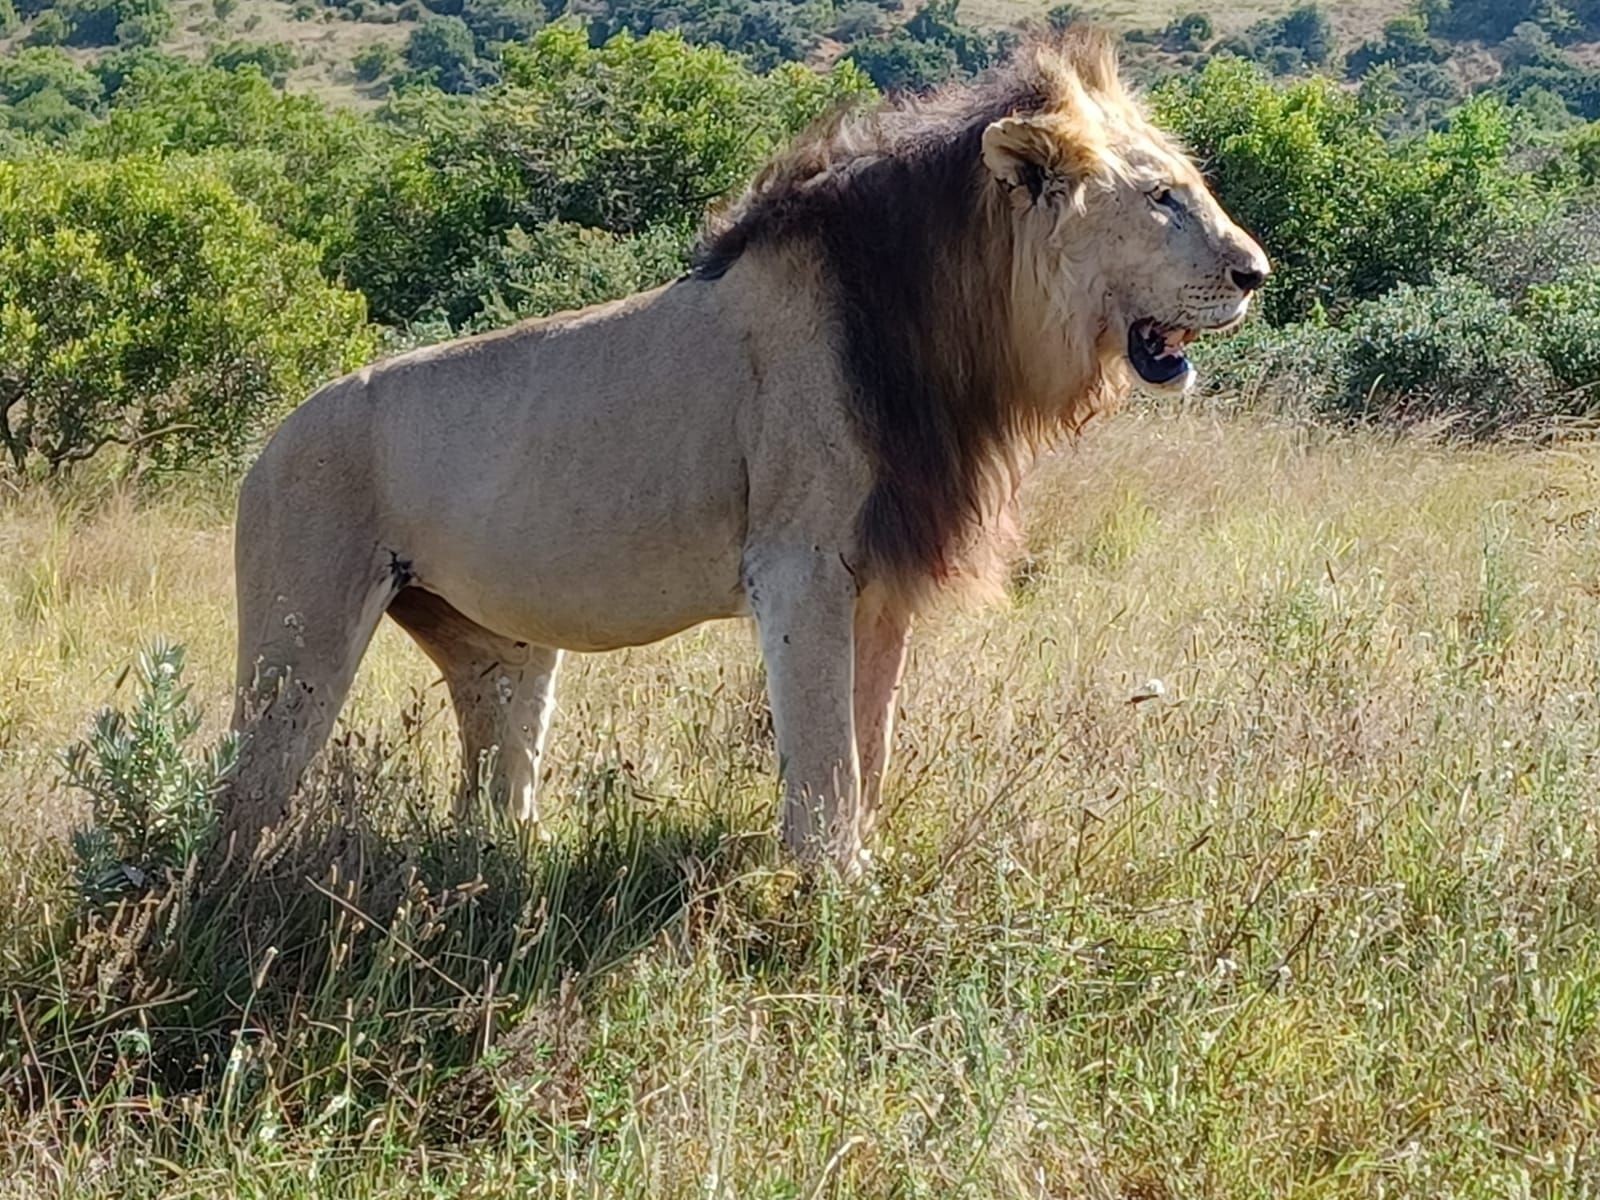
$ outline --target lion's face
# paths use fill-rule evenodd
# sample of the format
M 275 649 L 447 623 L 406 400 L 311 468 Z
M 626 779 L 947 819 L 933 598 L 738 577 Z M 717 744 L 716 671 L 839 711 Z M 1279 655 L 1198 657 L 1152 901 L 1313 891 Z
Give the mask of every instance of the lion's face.
M 1195 377 L 1185 349 L 1199 334 L 1236 328 L 1271 269 L 1262 248 L 1227 216 L 1192 163 L 1142 115 L 1113 79 L 1094 90 L 1077 89 L 1065 107 L 1035 116 L 1006 118 L 989 125 L 982 142 L 985 163 L 1009 198 L 1021 278 L 1038 293 L 1034 299 L 1055 312 L 1083 312 L 1085 299 L 1099 299 L 1095 336 L 1102 359 L 1124 358 L 1147 389 L 1176 392 L 1188 388 Z

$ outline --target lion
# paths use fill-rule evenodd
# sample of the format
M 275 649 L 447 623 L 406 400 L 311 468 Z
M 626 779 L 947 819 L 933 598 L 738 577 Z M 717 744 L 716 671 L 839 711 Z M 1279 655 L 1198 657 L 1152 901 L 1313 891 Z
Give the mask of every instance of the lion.
M 244 480 L 237 516 L 238 728 L 247 736 L 224 806 L 225 828 L 251 838 L 283 818 L 302 770 L 327 738 L 380 618 L 395 620 L 442 671 L 461 730 L 464 807 L 482 793 L 517 821 L 536 822 L 541 763 L 562 655 L 646 644 L 710 620 L 753 616 L 766 670 L 781 782 L 781 840 L 801 860 L 859 869 L 888 766 L 895 708 L 913 620 L 949 593 L 993 587 L 1005 570 L 1015 496 L 1026 469 L 1051 442 L 1116 404 L 1135 385 L 1178 393 L 1195 377 L 1185 349 L 1197 334 L 1235 329 L 1270 270 L 1264 251 L 1225 214 L 1194 166 L 1120 82 L 1111 40 L 1077 33 L 1030 42 L 990 75 L 925 99 L 901 98 L 825 120 L 767 166 L 743 195 L 709 220 L 683 277 L 631 298 L 399 355 L 324 386 L 284 421 Z

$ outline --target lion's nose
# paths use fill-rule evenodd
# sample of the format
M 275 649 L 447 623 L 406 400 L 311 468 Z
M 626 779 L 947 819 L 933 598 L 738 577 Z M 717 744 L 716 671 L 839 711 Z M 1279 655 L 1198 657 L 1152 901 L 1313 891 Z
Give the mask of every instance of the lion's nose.
M 1251 293 L 1257 290 L 1265 283 L 1267 276 L 1267 270 L 1252 267 L 1244 269 L 1234 269 L 1230 272 L 1232 280 L 1239 289 L 1246 293 Z

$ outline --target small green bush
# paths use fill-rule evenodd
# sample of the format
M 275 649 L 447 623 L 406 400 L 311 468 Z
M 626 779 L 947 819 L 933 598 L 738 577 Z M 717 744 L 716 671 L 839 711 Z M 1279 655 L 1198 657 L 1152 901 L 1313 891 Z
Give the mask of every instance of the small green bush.
M 1347 366 L 1342 389 L 1329 403 L 1340 415 L 1395 418 L 1405 421 L 1458 414 L 1467 432 L 1488 433 L 1555 411 L 1555 380 L 1534 346 L 1530 332 L 1509 304 L 1475 281 L 1447 277 L 1429 286 L 1404 285 L 1356 310 L 1350 321 Z
M 450 321 L 455 327 L 475 330 L 495 328 L 523 318 L 576 309 L 656 286 L 679 274 L 686 265 L 685 242 L 674 230 L 662 229 L 623 238 L 598 230 L 553 221 L 528 233 L 514 226 L 496 245 L 457 275 L 430 318 Z
M 365 82 L 373 82 L 392 69 L 397 57 L 394 47 L 387 43 L 374 43 L 364 47 L 353 56 L 352 67 L 358 80 Z
M 30 46 L 49 47 L 63 45 L 69 40 L 72 30 L 66 18 L 58 9 L 48 9 L 35 18 L 28 32 L 27 41 Z
M 236 40 L 212 50 L 209 58 L 210 64 L 222 70 L 233 71 L 253 67 L 276 86 L 282 86 L 289 72 L 297 63 L 297 56 L 292 46 L 282 42 L 264 43 Z
M 71 841 L 80 891 L 92 903 L 158 883 L 180 872 L 207 847 L 215 827 L 214 798 L 238 760 L 239 740 L 228 733 L 196 756 L 188 749 L 203 720 L 182 682 L 184 647 L 159 641 L 139 655 L 135 669 L 138 692 L 131 710 L 106 709 L 98 716 L 89 734 L 61 752 L 66 783 L 91 797 L 92 822 L 74 832 Z
M 1567 407 L 1579 409 L 1600 405 L 1600 266 L 1588 263 L 1574 268 L 1549 284 L 1531 289 L 1519 313 L 1532 336 L 1532 343 L 1559 384 L 1573 393 L 1566 398 Z

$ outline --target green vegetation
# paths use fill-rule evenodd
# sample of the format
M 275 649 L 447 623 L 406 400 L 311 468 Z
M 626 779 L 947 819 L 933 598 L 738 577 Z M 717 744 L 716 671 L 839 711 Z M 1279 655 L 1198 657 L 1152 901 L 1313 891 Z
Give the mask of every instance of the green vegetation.
M 1600 35 L 1594 3 L 1398 3 L 1353 38 L 1330 6 L 1168 11 L 1129 44 L 1133 68 L 1277 269 L 1240 337 L 1202 348 L 1215 407 L 1288 413 L 1292 421 L 1143 411 L 1090 435 L 1031 492 L 1033 544 L 1012 613 L 952 615 L 916 653 L 876 874 L 862 892 L 796 879 L 772 851 L 770 736 L 746 639 L 716 630 L 573 669 L 550 762 L 548 842 L 442 821 L 452 757 L 427 664 L 380 637 L 343 736 L 307 788 L 299 839 L 202 892 L 193 873 L 222 775 L 232 625 L 224 481 L 313 386 L 385 349 L 493 327 L 645 288 L 677 274 L 702 213 L 816 115 L 884 89 L 924 89 L 984 68 L 1016 34 L 973 25 L 951 0 L 919 7 L 729 0 L 307 2 L 268 18 L 249 0 L 211 0 L 199 38 L 191 9 L 149 0 L 0 8 L 0 495 L 0 1194 L 322 1196 L 948 1197 L 1588 1196 L 1600 1188 L 1594 1099 L 1600 1064 L 1596 611 L 1596 457 L 1580 443 L 1543 455 L 1503 432 L 1555 433 L 1600 411 L 1600 76 L 1582 42 Z M 345 72 L 365 111 L 284 89 L 327 70 Z M 1424 442 L 1348 426 L 1416 424 L 1479 444 Z
M 113 848 L 87 905 L 65 834 L 94 816 L 54 783 L 53 747 L 79 740 L 100 705 L 128 714 L 126 745 L 190 796 L 213 776 L 203 751 L 227 706 L 233 620 L 226 515 L 179 495 L 141 504 L 35 491 L 0 508 L 0 674 L 16 698 L 0 711 L 0 855 L 8 896 L 0 925 L 0 1187 L 70 1197 L 649 1197 L 743 1196 L 1277 1197 L 1583 1196 L 1600 1178 L 1593 1128 L 1600 1049 L 1600 827 L 1595 820 L 1600 556 L 1594 450 L 1458 446 L 1148 411 L 1099 427 L 1030 489 L 1030 585 L 1011 610 L 946 615 L 919 632 L 874 877 L 860 892 L 800 883 L 774 858 L 772 753 L 748 633 L 716 628 L 623 655 L 573 657 L 548 768 L 549 841 L 533 844 L 444 822 L 453 758 L 431 666 L 390 629 L 375 648 L 345 732 L 306 793 L 306 837 L 288 856 L 232 865 L 229 888 L 209 899 L 177 880 L 123 891 L 139 853 Z M 186 741 L 120 670 L 162 628 L 191 643 L 182 681 L 209 720 Z
M 264 222 L 224 183 L 199 164 L 131 159 L 109 163 L 52 155 L 0 166 L 0 360 L 0 447 L 20 473 L 37 462 L 53 471 L 116 444 L 161 467 L 194 466 L 214 457 L 237 458 L 270 422 L 296 404 L 316 382 L 357 365 L 375 349 L 360 297 L 329 284 L 318 273 L 315 251 Z

